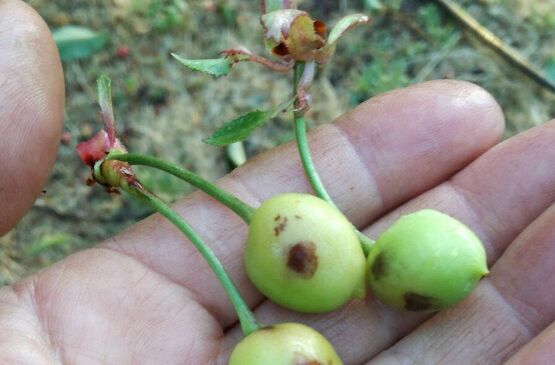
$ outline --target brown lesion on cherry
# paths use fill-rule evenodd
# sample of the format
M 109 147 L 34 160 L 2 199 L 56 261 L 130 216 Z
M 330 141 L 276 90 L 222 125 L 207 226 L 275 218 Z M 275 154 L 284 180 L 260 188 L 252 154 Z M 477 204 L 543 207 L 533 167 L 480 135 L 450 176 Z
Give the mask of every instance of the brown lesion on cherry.
M 295 362 L 291 364 L 294 365 L 325 365 L 325 364 L 317 360 L 312 360 L 304 361 L 306 360 L 301 360 L 301 362 L 294 360 Z
M 419 294 L 412 292 L 406 292 L 403 296 L 405 303 L 405 309 L 409 311 L 426 311 L 436 309 L 436 298 Z
M 296 215 L 293 216 L 298 220 L 301 220 L 303 218 L 301 216 L 296 214 Z
M 314 359 L 309 359 L 304 355 L 305 354 L 297 353 L 291 364 L 292 365 L 325 365 L 324 363 Z M 328 364 L 331 364 L 331 361 L 329 361 Z
M 276 237 L 280 235 L 286 228 L 287 227 L 288 219 L 287 217 L 280 217 L 282 216 L 278 214 L 274 219 L 275 223 L 276 221 L 276 225 L 274 228 L 274 234 Z
M 302 241 L 292 245 L 287 253 L 287 267 L 296 273 L 307 279 L 312 278 L 318 267 L 318 257 L 316 253 L 316 246 L 314 242 L 310 241 Z
M 383 253 L 379 253 L 376 257 L 372 265 L 371 270 L 372 274 L 376 280 L 378 280 L 385 275 L 385 273 L 387 269 L 387 263 Z

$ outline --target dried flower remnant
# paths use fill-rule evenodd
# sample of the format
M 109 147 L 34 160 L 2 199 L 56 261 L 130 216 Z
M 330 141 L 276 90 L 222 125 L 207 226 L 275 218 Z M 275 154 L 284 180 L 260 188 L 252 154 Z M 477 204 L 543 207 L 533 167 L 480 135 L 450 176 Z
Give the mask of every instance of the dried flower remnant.
M 262 14 L 261 18 L 266 46 L 271 54 L 287 62 L 291 60 L 305 62 L 315 61 L 320 64 L 324 64 L 328 62 L 335 50 L 336 43 L 346 31 L 358 25 L 367 23 L 371 20 L 365 14 L 352 14 L 341 19 L 327 37 L 327 25 L 322 21 L 313 19 L 307 12 L 295 9 L 282 9 Z
M 119 161 L 104 161 L 110 152 L 123 153 L 127 152 L 125 147 L 115 135 L 115 121 L 111 98 L 111 84 L 110 79 L 104 75 L 97 80 L 98 99 L 104 124 L 104 128 L 91 138 L 89 140 L 79 143 L 76 147 L 77 152 L 82 161 L 87 165 L 91 167 L 93 180 L 107 187 L 108 192 L 116 192 L 119 187 L 126 188 L 130 186 L 142 189 L 142 185 L 137 180 L 129 164 Z

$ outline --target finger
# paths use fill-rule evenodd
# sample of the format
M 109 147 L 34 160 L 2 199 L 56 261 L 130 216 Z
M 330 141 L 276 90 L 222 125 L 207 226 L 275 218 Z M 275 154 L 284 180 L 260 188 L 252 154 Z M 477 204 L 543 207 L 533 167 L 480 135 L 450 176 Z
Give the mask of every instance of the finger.
M 519 365 L 523 364 L 536 365 L 547 365 L 555 363 L 555 323 L 543 330 L 536 338 L 535 338 L 521 349 L 504 364 L 509 365 Z
M 555 137 L 555 121 L 507 140 L 487 152 L 451 179 L 401 206 L 372 225 L 368 231 L 374 238 L 401 215 L 425 208 L 437 209 L 455 217 L 465 223 L 478 234 L 484 243 L 490 263 L 495 262 L 514 237 L 555 201 L 555 171 L 551 167 L 555 162 L 555 146 L 551 143 Z M 395 312 L 372 299 L 369 303 L 355 301 L 329 316 L 297 316 L 268 302 L 259 308 L 255 313 L 268 323 L 280 322 L 288 319 L 302 321 L 322 331 L 337 347 L 346 363 L 358 364 L 389 347 L 425 320 L 429 314 Z M 353 347 L 353 338 L 362 343 L 359 347 Z
M 462 358 L 466 364 L 501 364 L 555 319 L 555 307 L 553 303 L 555 299 L 555 269 L 553 265 L 555 258 L 555 207 L 554 205 L 526 229 L 513 243 L 493 267 L 490 276 L 481 282 L 479 288 L 468 301 L 464 302 L 450 310 L 438 314 L 370 364 L 381 364 L 400 359 L 399 354 L 415 363 L 461 363 Z M 532 364 L 528 360 L 518 364 Z M 550 350 L 544 348 L 543 352 L 549 354 Z
M 8 0 L 0 2 L 0 163 L 2 170 L 0 177 L 0 235 L 6 232 L 18 221 L 32 204 L 41 191 L 54 162 L 62 124 L 64 95 L 62 70 L 56 47 L 44 22 L 30 7 L 21 1 Z
M 496 142 L 503 128 L 503 118 L 496 103 L 485 91 L 471 84 L 451 81 L 438 81 L 392 92 L 374 99 L 341 118 L 336 124 L 324 126 L 311 135 L 310 143 L 315 155 L 317 166 L 332 195 L 350 219 L 362 225 L 397 204 L 437 184 L 464 166 Z M 223 291 L 208 267 L 192 246 L 169 223 L 155 215 L 105 245 L 136 258 L 152 269 L 193 291 L 198 301 L 212 310 L 224 327 L 236 322 L 235 314 Z M 246 228 L 242 222 L 219 204 L 201 194 L 195 194 L 175 206 L 213 248 L 250 304 L 257 304 L 263 298 L 250 284 L 244 272 L 242 257 Z M 254 205 L 279 192 L 309 191 L 295 146 L 290 144 L 256 158 L 221 181 L 221 185 Z

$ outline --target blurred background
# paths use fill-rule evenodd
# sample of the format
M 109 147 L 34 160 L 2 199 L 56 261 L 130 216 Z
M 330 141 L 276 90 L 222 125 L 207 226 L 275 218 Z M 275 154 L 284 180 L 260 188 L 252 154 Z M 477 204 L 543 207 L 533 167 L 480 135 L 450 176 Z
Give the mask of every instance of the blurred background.
M 243 45 L 260 54 L 264 54 L 258 18 L 258 1 L 221 0 L 29 0 L 61 41 L 67 91 L 65 125 L 56 165 L 44 193 L 20 224 L 0 240 L 0 284 L 8 284 L 25 275 L 114 234 L 149 214 L 147 210 L 116 195 L 108 195 L 98 186 L 91 188 L 84 184 L 90 173 L 73 152 L 77 143 L 92 136 L 102 125 L 96 101 L 95 79 L 103 72 L 111 77 L 118 130 L 129 150 L 157 155 L 196 171 L 210 180 L 218 178 L 234 167 L 226 150 L 204 144 L 201 139 L 209 135 L 225 121 L 256 108 L 264 109 L 282 102 L 289 91 L 290 79 L 283 75 L 270 73 L 258 65 L 240 64 L 225 78 L 215 79 L 188 71 L 170 56 L 170 51 L 189 58 L 215 58 L 223 49 Z M 432 79 L 450 78 L 466 80 L 479 84 L 493 94 L 505 111 L 507 122 L 506 137 L 544 122 L 555 116 L 555 95 L 530 78 L 468 31 L 435 1 L 416 0 L 302 0 L 299 6 L 331 26 L 344 14 L 363 11 L 371 16 L 372 24 L 350 32 L 340 41 L 334 60 L 320 71 L 312 89 L 314 103 L 310 116 L 311 127 L 328 122 L 370 97 L 389 90 Z M 507 44 L 517 49 L 551 81 L 555 83 L 555 0 L 455 0 L 469 13 Z M 290 123 L 285 114 L 253 134 L 244 144 L 247 157 L 293 139 Z M 142 169 L 138 172 L 145 183 L 165 199 L 174 200 L 188 192 L 190 188 L 174 179 Z

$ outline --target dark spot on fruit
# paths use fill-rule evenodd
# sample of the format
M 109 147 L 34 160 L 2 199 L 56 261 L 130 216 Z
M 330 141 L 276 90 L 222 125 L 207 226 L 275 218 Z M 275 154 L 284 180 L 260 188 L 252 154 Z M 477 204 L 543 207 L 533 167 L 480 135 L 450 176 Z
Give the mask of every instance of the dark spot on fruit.
M 293 271 L 308 279 L 312 277 L 316 271 L 318 266 L 318 257 L 316 254 L 316 245 L 310 241 L 303 241 L 295 244 L 289 249 L 287 256 L 287 266 Z
M 281 219 L 281 215 L 278 214 L 274 219 L 275 222 L 276 220 L 276 222 L 280 220 Z
M 312 360 L 308 359 L 305 355 L 297 353 L 291 364 L 292 365 L 325 365 L 325 364 L 317 360 Z
M 285 217 L 281 218 L 279 215 L 280 219 L 277 220 L 275 219 L 277 225 L 274 228 L 274 234 L 275 236 L 279 236 L 280 233 L 284 231 L 287 225 L 288 219 L 289 218 Z
M 412 292 L 408 292 L 404 294 L 403 298 L 405 302 L 405 309 L 409 311 L 425 311 L 435 309 L 435 304 L 436 298 L 422 295 Z
M 299 220 L 303 218 L 299 215 L 295 215 L 294 217 Z
M 386 260 L 383 253 L 381 253 L 376 256 L 371 268 L 372 274 L 376 280 L 378 280 L 385 275 L 385 274 L 387 267 Z

